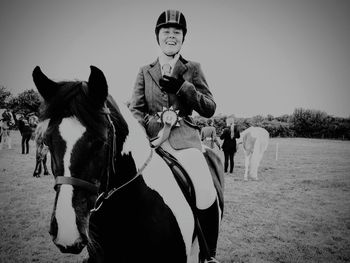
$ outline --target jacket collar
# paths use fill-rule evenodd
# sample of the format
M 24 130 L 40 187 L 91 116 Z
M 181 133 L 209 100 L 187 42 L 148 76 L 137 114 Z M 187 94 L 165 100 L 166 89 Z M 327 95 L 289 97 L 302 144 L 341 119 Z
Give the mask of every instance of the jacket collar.
M 150 64 L 150 68 L 148 71 L 150 74 L 155 83 L 160 87 L 159 82 L 159 81 L 162 77 L 162 75 L 160 65 L 158 57 L 154 62 Z M 183 75 L 187 70 L 188 69 L 186 64 L 189 62 L 186 60 L 180 55 L 180 57 L 176 63 L 172 73 L 172 76 L 176 77 L 180 75 Z

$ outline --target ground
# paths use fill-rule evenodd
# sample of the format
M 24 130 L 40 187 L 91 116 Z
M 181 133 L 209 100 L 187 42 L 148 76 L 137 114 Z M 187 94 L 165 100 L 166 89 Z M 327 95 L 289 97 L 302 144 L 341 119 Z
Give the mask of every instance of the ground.
M 225 210 L 220 232 L 217 257 L 222 263 L 287 262 L 350 262 L 350 141 L 306 139 L 293 139 L 275 138 L 270 140 L 269 146 L 264 156 L 258 173 L 259 181 L 243 182 L 244 164 L 242 149 L 236 155 L 234 173 L 225 175 Z M 0 149 L 0 221 L 1 232 L 0 247 L 0 262 L 80 262 L 86 253 L 85 249 L 81 255 L 62 255 L 51 240 L 48 230 L 55 193 L 53 189 L 54 182 L 52 175 L 39 178 L 32 177 L 35 164 L 35 152 L 33 140 L 29 155 L 21 155 L 19 132 L 13 131 L 13 149 Z M 277 161 L 276 156 L 277 144 L 278 148 Z

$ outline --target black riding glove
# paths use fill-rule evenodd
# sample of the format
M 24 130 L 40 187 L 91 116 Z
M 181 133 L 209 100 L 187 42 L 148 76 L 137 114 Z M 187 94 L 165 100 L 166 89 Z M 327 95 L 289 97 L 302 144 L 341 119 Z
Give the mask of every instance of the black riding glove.
M 159 83 L 162 88 L 168 93 L 172 93 L 176 94 L 183 84 L 185 80 L 184 80 L 182 76 L 179 76 L 179 78 L 172 77 L 165 75 L 164 75 L 162 79 L 159 80 Z

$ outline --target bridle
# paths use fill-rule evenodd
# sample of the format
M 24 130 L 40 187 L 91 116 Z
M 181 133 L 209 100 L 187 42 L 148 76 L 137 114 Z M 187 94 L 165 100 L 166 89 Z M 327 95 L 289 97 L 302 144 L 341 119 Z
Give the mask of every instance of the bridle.
M 54 188 L 57 192 L 57 187 L 60 185 L 70 185 L 78 187 L 82 189 L 98 196 L 95 202 L 94 207 L 90 212 L 95 212 L 99 210 L 105 200 L 109 199 L 112 195 L 121 189 L 125 187 L 131 183 L 141 175 L 143 171 L 150 161 L 153 155 L 153 149 L 151 149 L 150 155 L 142 166 L 132 178 L 123 184 L 117 187 L 110 188 L 109 184 L 111 175 L 115 174 L 116 142 L 115 127 L 111 119 L 110 115 L 111 113 L 106 103 L 100 112 L 105 115 L 108 121 L 108 145 L 110 145 L 107 158 L 107 168 L 103 176 L 106 176 L 106 185 L 104 190 L 99 195 L 99 186 L 85 180 L 77 178 L 64 176 L 56 176 Z

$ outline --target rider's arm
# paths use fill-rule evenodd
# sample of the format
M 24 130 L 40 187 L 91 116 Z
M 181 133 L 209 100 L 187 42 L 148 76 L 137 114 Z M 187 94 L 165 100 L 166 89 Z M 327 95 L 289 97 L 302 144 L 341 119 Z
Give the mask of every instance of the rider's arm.
M 179 90 L 176 95 L 182 98 L 185 103 L 193 108 L 199 114 L 204 117 L 209 118 L 213 116 L 215 112 L 216 107 L 216 103 L 214 101 L 213 96 L 209 89 L 207 82 L 202 71 L 199 63 L 192 62 L 190 67 L 193 67 L 193 73 L 192 82 L 185 80 L 183 84 Z

